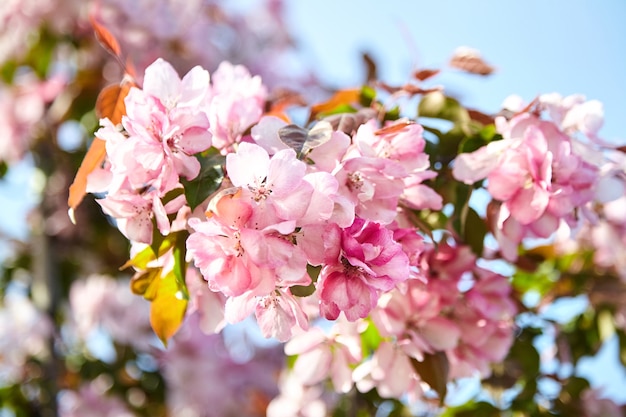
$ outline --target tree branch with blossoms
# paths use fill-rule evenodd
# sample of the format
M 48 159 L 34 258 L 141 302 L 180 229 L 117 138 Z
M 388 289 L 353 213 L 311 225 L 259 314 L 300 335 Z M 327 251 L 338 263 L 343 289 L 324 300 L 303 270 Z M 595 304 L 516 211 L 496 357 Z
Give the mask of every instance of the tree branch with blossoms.
M 0 366 L 0 400 L 37 412 L 47 407 L 65 417 L 102 409 L 116 415 L 202 415 L 335 416 L 364 415 L 497 415 L 506 411 L 525 416 L 568 415 L 619 415 L 622 411 L 575 369 L 614 337 L 620 348 L 619 367 L 626 365 L 625 277 L 626 169 L 624 150 L 601 139 L 602 103 L 577 95 L 543 94 L 528 103 L 510 96 L 496 115 L 470 109 L 433 81 L 446 69 L 417 69 L 406 83 L 396 87 L 376 78 L 376 63 L 367 55 L 368 76 L 365 85 L 335 91 L 321 103 L 305 93 L 275 89 L 277 71 L 256 75 L 270 55 L 257 38 L 258 55 L 243 41 L 246 51 L 225 51 L 226 41 L 199 48 L 198 39 L 213 39 L 209 32 L 225 22 L 252 38 L 242 21 L 214 5 L 205 10 L 193 1 L 183 10 L 163 9 L 171 23 L 166 43 L 158 20 L 142 22 L 129 6 L 106 0 L 91 12 L 88 21 L 107 57 L 92 58 L 107 80 L 89 81 L 88 68 L 72 81 L 73 88 L 91 93 L 88 113 L 79 98 L 57 105 L 66 81 L 55 77 L 30 86 L 14 80 L 10 64 L 1 68 L 14 84 L 9 95 L 0 95 L 0 111 L 15 101 L 38 103 L 31 115 L 8 110 L 13 146 L 0 147 L 0 178 L 30 152 L 49 180 L 39 210 L 46 219 L 40 232 L 54 261 L 49 276 L 60 276 L 53 307 L 42 313 L 27 300 L 45 300 L 46 293 L 34 283 L 23 295 L 2 297 L 0 357 L 10 359 Z M 51 136 L 62 119 L 92 122 L 93 139 L 81 163 L 54 150 L 56 167 L 47 160 L 53 138 L 27 142 L 35 131 Z M 43 270 L 27 247 L 3 269 L 2 285 L 24 286 L 24 269 Z M 450 67 L 485 77 L 495 70 L 475 51 L 464 48 L 453 54 Z M 583 297 L 586 303 L 582 311 L 563 321 L 548 314 L 549 306 Z M 258 331 L 264 339 L 237 357 L 233 333 Z M 481 384 L 481 391 L 461 404 L 454 397 L 468 380 Z M 101 342 L 109 336 L 112 352 L 95 354 L 93 337 Z M 289 43 L 279 28 L 273 46 L 278 52 Z M 265 17 L 277 18 L 278 2 L 270 2 Z M 120 31 L 129 20 L 142 37 Z M 66 229 L 68 208 L 74 227 Z M 32 128 L 40 118 L 45 128 Z M 143 48 L 144 54 L 125 54 Z

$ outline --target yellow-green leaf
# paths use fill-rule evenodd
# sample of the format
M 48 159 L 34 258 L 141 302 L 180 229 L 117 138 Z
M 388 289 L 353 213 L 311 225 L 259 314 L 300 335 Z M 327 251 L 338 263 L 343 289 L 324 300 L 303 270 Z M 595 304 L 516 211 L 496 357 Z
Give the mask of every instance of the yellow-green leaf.
M 136 273 L 132 278 L 130 284 L 131 290 L 134 294 L 139 295 L 143 295 L 147 300 L 151 300 L 157 295 L 154 289 L 153 283 L 156 279 L 160 277 L 161 272 L 161 268 L 153 268 L 146 271 Z
M 182 295 L 181 291 L 176 281 L 176 277 L 173 271 L 155 281 L 159 282 L 156 292 L 156 296 L 152 301 L 150 316 L 151 325 L 156 335 L 166 344 L 169 339 L 177 332 L 184 318 L 187 306 L 187 302 Z

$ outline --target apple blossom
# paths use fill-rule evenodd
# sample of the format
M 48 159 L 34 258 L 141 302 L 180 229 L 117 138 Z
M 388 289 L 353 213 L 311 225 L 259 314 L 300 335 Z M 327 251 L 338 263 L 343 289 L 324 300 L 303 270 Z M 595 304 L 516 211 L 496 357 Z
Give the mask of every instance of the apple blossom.
M 339 255 L 323 266 L 317 285 L 320 296 L 320 313 L 328 319 L 336 319 L 342 311 L 350 321 L 365 317 L 376 304 L 380 293 L 391 290 L 398 283 L 406 280 L 409 275 L 409 261 L 401 246 L 393 240 L 393 233 L 379 224 L 356 218 L 352 226 L 342 230 L 330 244 L 340 249 Z

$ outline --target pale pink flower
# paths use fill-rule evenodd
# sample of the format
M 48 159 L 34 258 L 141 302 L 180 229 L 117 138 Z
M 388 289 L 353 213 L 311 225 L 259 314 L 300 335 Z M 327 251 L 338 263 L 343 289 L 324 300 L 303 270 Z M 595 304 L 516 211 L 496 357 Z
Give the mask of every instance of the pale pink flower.
M 319 327 L 314 327 L 305 333 L 294 336 L 285 346 L 285 355 L 297 355 L 292 372 L 297 380 L 304 385 L 317 385 L 327 379 L 332 381 L 334 390 L 339 393 L 346 393 L 353 387 L 352 376 L 352 367 L 358 363 L 362 357 L 361 344 L 359 330 L 360 325 L 356 323 L 344 322 L 340 321 L 334 325 L 328 333 L 324 333 Z
M 233 65 L 228 62 L 222 62 L 212 76 L 212 89 L 207 111 L 213 135 L 214 147 L 225 150 L 231 145 L 239 141 L 246 130 L 258 121 L 263 113 L 265 100 L 267 96 L 267 91 L 259 76 L 252 76 L 246 68 L 240 65 Z
M 423 209 L 427 208 L 438 210 L 442 208 L 442 198 L 433 190 L 421 182 L 436 177 L 436 172 L 429 170 L 429 156 L 424 152 L 425 146 L 425 141 L 422 136 L 423 129 L 421 125 L 400 120 L 386 126 L 381 131 L 375 131 L 377 127 L 373 119 L 367 123 L 360 126 L 353 140 L 361 155 L 368 157 L 376 157 L 396 161 L 406 171 L 401 176 L 404 182 L 404 190 L 402 194 L 402 201 L 414 209 Z
M 505 277 L 487 270 L 475 268 L 476 279 L 471 287 L 453 309 L 453 317 L 460 330 L 459 344 L 453 349 L 447 351 L 451 366 L 451 374 L 454 378 L 475 375 L 477 371 L 483 378 L 491 374 L 490 364 L 504 359 L 513 342 L 513 319 L 517 311 L 514 303 L 510 296 L 511 290 L 510 283 Z
M 206 334 L 219 333 L 226 325 L 226 321 L 224 317 L 224 305 L 226 301 L 226 297 L 221 293 L 211 291 L 206 282 L 197 269 L 190 265 L 185 274 L 186 283 L 190 298 L 186 313 L 187 316 L 198 313 L 198 327 Z
M 372 317 L 382 335 L 394 337 L 405 354 L 420 361 L 424 359 L 424 354 L 451 349 L 457 346 L 460 336 L 460 330 L 453 320 L 445 317 L 443 311 L 450 307 L 445 304 L 446 299 L 439 294 L 436 286 L 427 286 L 416 280 L 407 281 L 406 292 L 395 291 L 383 295 L 379 301 L 378 306 L 372 313 Z
M 152 243 L 153 231 L 153 218 L 160 233 L 165 236 L 170 232 L 171 226 L 168 214 L 176 213 L 184 206 L 186 201 L 183 194 L 163 205 L 160 197 L 156 190 L 149 191 L 143 194 L 139 194 L 125 189 L 113 194 L 109 194 L 103 199 L 97 200 L 105 213 L 115 218 L 119 229 L 129 240 L 148 244 Z
M 563 130 L 567 132 L 578 131 L 597 143 L 606 144 L 598 137 L 598 133 L 604 123 L 604 115 L 603 106 L 601 102 L 597 100 L 591 100 L 587 101 L 585 96 L 577 94 L 568 96 L 564 98 L 559 93 L 552 93 L 539 96 L 539 102 L 542 107 L 547 110 L 552 120 Z
M 313 192 L 313 188 L 310 183 L 304 180 L 306 165 L 297 159 L 295 152 L 291 149 L 280 150 L 270 158 L 266 151 L 257 145 L 244 142 L 240 144 L 237 153 L 227 154 L 226 165 L 228 175 L 234 186 L 242 188 L 242 199 L 246 200 L 253 207 L 252 222 L 257 228 L 263 228 L 276 223 L 287 220 L 297 220 L 306 214 Z
M 125 148 L 129 150 L 142 168 L 157 177 L 163 169 L 163 165 L 171 165 L 177 174 L 190 180 L 197 177 L 201 165 L 193 155 L 211 147 L 211 134 L 208 129 L 209 122 L 205 114 L 199 110 L 199 106 L 206 98 L 209 86 L 209 73 L 199 67 L 194 67 L 181 79 L 171 65 L 162 59 L 158 59 L 145 70 L 143 90 L 133 87 L 125 100 L 127 115 L 123 117 L 122 122 L 129 135 Z
M 340 192 L 348 197 L 355 206 L 355 212 L 359 217 L 384 224 L 389 224 L 396 218 L 398 201 L 404 189 L 403 179 L 406 175 L 403 167 L 395 161 L 372 157 L 354 157 L 344 161 L 341 170 L 335 174 L 340 187 Z
M 15 78 L 12 86 L 5 85 L 0 82 L 0 162 L 11 164 L 16 163 L 21 160 L 28 151 L 36 134 L 36 128 L 44 119 L 47 104 L 53 101 L 66 85 L 65 81 L 60 77 L 55 77 L 41 82 L 34 74 L 28 73 Z M 2 45 L 0 40 L 0 50 Z
M 312 385 L 306 385 L 302 383 L 295 372 L 291 372 L 284 369 L 279 378 L 279 384 L 280 394 L 273 399 L 269 404 L 267 408 L 267 417 L 327 417 L 329 409 L 333 409 L 329 405 L 324 397 L 325 391 L 322 386 Z
M 523 224 L 528 224 L 538 219 L 545 211 L 548 205 L 550 197 L 550 187 L 552 178 L 552 154 L 548 152 L 547 142 L 540 130 L 531 127 L 525 131 L 523 146 L 510 150 L 504 154 L 498 166 L 488 175 L 488 190 L 494 198 L 504 202 L 514 218 Z
M 353 372 L 353 376 L 357 389 L 363 393 L 367 392 L 375 388 L 380 396 L 384 398 L 400 398 L 408 392 L 417 390 L 421 392 L 419 385 L 419 379 L 417 375 L 413 370 L 409 357 L 405 353 L 392 343 L 383 340 L 380 344 L 372 356 L 369 360 L 359 365 Z

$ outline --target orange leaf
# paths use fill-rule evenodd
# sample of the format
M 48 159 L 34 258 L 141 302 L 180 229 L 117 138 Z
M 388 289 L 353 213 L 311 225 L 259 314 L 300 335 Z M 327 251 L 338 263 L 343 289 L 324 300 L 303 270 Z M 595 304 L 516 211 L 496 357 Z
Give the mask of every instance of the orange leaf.
M 119 59 L 121 59 L 121 48 L 119 43 L 117 40 L 103 25 L 96 21 L 95 17 L 92 14 L 90 17 L 90 22 L 94 30 L 97 39 L 102 46 L 110 53 L 115 56 Z
M 311 106 L 311 119 L 313 119 L 316 115 L 330 111 L 334 109 L 343 104 L 349 104 L 358 102 L 360 97 L 361 89 L 348 89 L 344 90 L 341 90 L 335 93 L 328 101 Z
M 105 142 L 104 141 L 95 137 L 80 166 L 73 182 L 69 189 L 69 193 L 68 202 L 69 210 L 68 214 L 75 224 L 74 214 L 74 210 L 80 203 L 86 193 L 87 181 L 88 175 L 95 169 L 100 166 L 106 155 Z
M 156 295 L 151 304 L 150 319 L 151 326 L 158 337 L 166 344 L 168 339 L 172 337 L 178 330 L 184 318 L 187 306 L 187 300 L 184 299 L 178 286 L 174 272 L 173 271 L 168 274 L 160 278 Z
M 86 193 L 87 179 L 88 175 L 101 165 L 106 155 L 105 142 L 95 137 L 81 164 L 69 191 L 68 203 L 69 209 L 68 214 L 74 223 L 74 210 L 80 203 Z M 96 112 L 99 117 L 107 117 L 115 124 L 120 123 L 123 115 L 125 114 L 125 107 L 124 100 L 134 83 L 132 82 L 124 82 L 119 85 L 110 85 L 104 88 L 100 93 L 96 101 Z
M 432 77 L 438 74 L 441 71 L 438 69 L 421 69 L 423 70 L 418 70 L 414 72 L 413 77 L 420 81 L 423 81 Z
M 388 135 L 402 132 L 406 130 L 410 126 L 416 123 L 412 121 L 403 121 L 401 122 L 395 122 L 397 123 L 382 128 L 376 131 L 374 135 Z
M 109 85 L 102 90 L 98 96 L 95 107 L 98 118 L 108 117 L 114 125 L 121 123 L 122 118 L 126 111 L 124 100 L 134 83 L 127 83 Z

